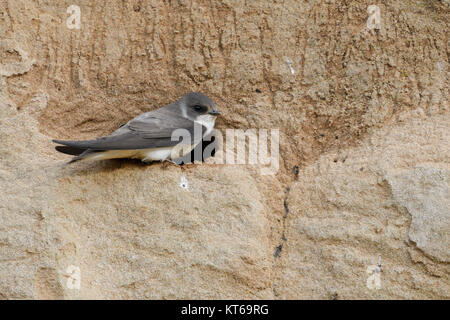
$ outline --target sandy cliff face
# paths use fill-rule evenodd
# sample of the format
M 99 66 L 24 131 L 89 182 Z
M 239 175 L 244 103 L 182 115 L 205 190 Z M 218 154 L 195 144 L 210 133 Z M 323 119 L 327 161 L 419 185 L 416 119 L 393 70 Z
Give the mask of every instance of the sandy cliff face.
M 327 299 L 372 298 L 449 298 L 450 196 L 449 190 L 450 120 L 448 105 L 448 1 L 381 1 L 379 30 L 367 27 L 369 1 L 156 1 L 0 1 L 0 298 L 254 298 L 283 299 L 312 298 Z M 274 175 L 261 175 L 257 166 L 206 164 L 162 168 L 160 164 L 144 165 L 134 161 L 111 161 L 66 165 L 67 157 L 56 153 L 49 138 L 84 139 L 106 134 L 139 113 L 170 103 L 188 91 L 201 91 L 215 100 L 224 114 L 217 122 L 217 128 L 259 128 L 280 130 L 280 170 Z M 72 4 L 80 7 L 80 29 L 72 28 L 76 22 L 67 11 Z

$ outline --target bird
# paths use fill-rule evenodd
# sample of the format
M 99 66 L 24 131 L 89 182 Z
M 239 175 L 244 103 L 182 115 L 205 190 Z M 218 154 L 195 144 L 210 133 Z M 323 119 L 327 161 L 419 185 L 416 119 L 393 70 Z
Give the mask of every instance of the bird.
M 221 114 L 213 100 L 199 92 L 191 92 L 186 94 L 177 101 L 155 110 L 143 113 L 124 124 L 109 135 L 90 140 L 74 141 L 53 139 L 53 143 L 60 144 L 54 148 L 61 153 L 75 156 L 68 163 L 84 160 L 102 160 L 124 158 L 139 159 L 145 163 L 156 161 L 172 161 L 189 153 L 204 137 L 210 135 L 214 127 L 216 118 Z

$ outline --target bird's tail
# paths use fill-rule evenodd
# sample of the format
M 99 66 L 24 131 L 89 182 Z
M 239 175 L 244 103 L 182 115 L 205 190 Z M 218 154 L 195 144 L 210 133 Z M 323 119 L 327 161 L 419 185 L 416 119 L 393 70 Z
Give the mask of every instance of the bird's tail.
M 60 152 L 66 154 L 78 156 L 79 155 L 85 151 L 88 149 L 86 149 L 73 147 L 67 146 L 56 146 L 55 149 Z
M 91 156 L 95 153 L 102 153 L 105 151 L 97 151 L 88 149 L 86 150 L 80 154 L 74 157 L 68 162 L 69 164 L 77 161 L 85 159 Z
M 92 149 L 79 148 L 71 146 L 67 146 L 63 145 L 64 146 L 56 146 L 55 149 L 59 152 L 66 154 L 73 155 L 75 156 L 68 162 L 69 164 L 83 159 L 90 155 L 94 154 L 93 153 L 101 152 L 103 151 L 90 150 Z M 59 143 L 59 141 L 54 141 Z

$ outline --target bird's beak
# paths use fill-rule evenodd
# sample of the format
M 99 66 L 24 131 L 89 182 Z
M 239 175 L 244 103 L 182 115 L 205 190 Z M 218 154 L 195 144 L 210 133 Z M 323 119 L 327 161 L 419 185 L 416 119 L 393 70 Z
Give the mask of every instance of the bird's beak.
M 221 114 L 219 111 L 215 110 L 211 111 L 208 113 L 211 115 L 217 116 Z

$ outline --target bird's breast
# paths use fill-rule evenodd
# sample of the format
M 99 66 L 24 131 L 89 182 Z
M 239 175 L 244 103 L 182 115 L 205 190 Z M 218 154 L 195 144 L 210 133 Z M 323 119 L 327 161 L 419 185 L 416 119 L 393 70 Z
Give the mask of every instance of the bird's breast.
M 205 136 L 209 135 L 213 129 L 215 124 L 215 121 L 216 117 L 208 114 L 209 115 L 204 115 L 198 116 L 195 122 L 200 124 L 206 127 L 206 131 L 204 135 Z
M 174 146 L 168 147 L 157 148 L 147 149 L 142 149 L 138 151 L 134 158 L 140 159 L 144 161 L 162 161 L 171 159 L 172 160 L 182 157 L 192 151 L 195 145 L 178 144 Z

